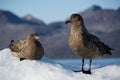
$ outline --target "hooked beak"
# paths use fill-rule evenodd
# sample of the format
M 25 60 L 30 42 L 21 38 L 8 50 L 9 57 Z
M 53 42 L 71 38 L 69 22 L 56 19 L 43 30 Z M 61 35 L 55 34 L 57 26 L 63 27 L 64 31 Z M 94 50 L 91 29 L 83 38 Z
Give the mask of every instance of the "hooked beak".
M 41 38 L 39 36 L 35 36 L 35 39 L 38 40 Z
M 68 19 L 65 23 L 65 24 L 70 23 L 72 22 L 69 20 Z

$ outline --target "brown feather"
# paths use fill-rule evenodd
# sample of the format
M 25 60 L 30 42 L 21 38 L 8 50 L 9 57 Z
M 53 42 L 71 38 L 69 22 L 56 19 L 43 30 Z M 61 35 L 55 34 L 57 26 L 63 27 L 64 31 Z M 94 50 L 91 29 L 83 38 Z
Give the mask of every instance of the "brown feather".
M 12 55 L 18 57 L 19 58 L 23 58 L 32 60 L 41 59 L 42 58 L 44 54 L 44 50 L 40 42 L 39 42 L 37 38 L 38 38 L 38 35 L 36 33 L 32 33 L 28 35 L 26 40 L 18 40 L 14 41 L 12 40 L 9 46 L 12 52 Z
M 71 27 L 71 34 L 69 38 L 69 43 L 70 47 L 76 55 L 77 55 L 84 58 L 88 58 L 90 59 L 100 57 L 104 55 L 105 54 L 110 54 L 111 56 L 111 50 L 114 50 L 107 45 L 100 41 L 100 39 L 94 35 L 90 34 L 87 30 L 84 25 L 84 22 L 82 16 L 78 14 L 72 14 L 70 18 L 70 19 L 69 23 L 70 22 L 72 26 Z

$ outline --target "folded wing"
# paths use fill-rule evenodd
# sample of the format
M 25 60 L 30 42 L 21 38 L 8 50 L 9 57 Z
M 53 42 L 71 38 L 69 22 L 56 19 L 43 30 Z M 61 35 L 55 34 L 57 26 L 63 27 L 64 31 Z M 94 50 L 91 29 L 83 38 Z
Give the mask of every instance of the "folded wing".
M 25 46 L 26 41 L 24 40 L 16 40 L 18 41 L 11 40 L 11 42 L 9 46 L 9 48 L 10 48 L 12 52 L 20 52 Z

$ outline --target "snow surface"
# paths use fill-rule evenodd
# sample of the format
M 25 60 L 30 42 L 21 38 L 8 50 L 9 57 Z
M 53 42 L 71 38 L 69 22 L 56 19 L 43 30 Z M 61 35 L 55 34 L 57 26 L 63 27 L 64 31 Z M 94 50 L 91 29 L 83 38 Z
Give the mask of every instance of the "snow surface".
M 44 57 L 42 60 L 43 61 L 36 60 L 38 61 L 34 60 L 29 60 L 19 61 L 19 59 L 15 57 L 13 57 L 10 53 L 12 52 L 7 48 L 5 49 L 0 51 L 0 80 L 120 80 L 120 65 L 111 65 L 104 67 L 92 70 L 92 74 L 91 75 L 80 73 L 82 72 L 78 73 L 75 73 L 70 70 L 67 69 L 62 66 L 54 61 L 54 60 L 47 58 Z

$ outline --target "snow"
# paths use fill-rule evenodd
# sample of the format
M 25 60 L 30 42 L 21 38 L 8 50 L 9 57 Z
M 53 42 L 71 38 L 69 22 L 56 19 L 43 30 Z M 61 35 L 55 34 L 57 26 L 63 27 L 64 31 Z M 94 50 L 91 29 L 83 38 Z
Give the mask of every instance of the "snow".
M 35 60 L 29 60 L 19 61 L 19 59 L 15 57 L 13 57 L 10 53 L 12 52 L 8 49 L 10 48 L 6 48 L 6 49 L 0 51 L 0 80 L 120 80 L 120 73 L 119 75 L 120 69 L 120 65 L 110 65 L 100 68 L 99 68 L 92 70 L 92 74 L 91 75 L 87 74 L 80 73 L 82 72 L 76 73 L 72 72 L 72 70 L 68 69 L 67 69 L 63 66 L 57 63 L 53 60 L 49 58 L 44 57 L 42 60 L 43 61 Z

